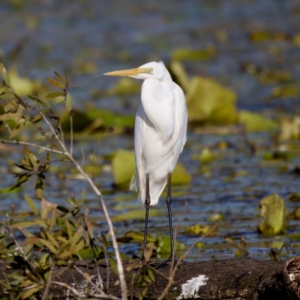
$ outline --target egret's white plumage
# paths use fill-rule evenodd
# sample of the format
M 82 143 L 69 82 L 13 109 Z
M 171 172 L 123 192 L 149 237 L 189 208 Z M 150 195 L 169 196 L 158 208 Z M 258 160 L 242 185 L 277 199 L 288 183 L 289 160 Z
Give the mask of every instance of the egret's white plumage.
M 136 115 L 135 128 L 135 156 L 138 179 L 138 185 L 142 202 L 145 203 L 145 191 L 146 173 L 149 173 L 149 178 L 151 205 L 157 204 L 159 197 L 167 183 L 167 174 L 172 172 L 177 162 L 180 153 L 181 153 L 186 140 L 187 114 L 185 98 L 182 90 L 177 84 L 173 82 L 169 73 L 162 62 L 152 62 L 139 67 L 142 68 L 152 67 L 153 71 L 152 76 L 144 81 L 142 86 L 141 101 Z
M 144 80 L 142 87 L 141 100 L 136 116 L 135 127 L 135 156 L 137 177 L 137 181 L 131 187 L 138 186 L 142 203 L 146 205 L 145 233 L 144 248 L 145 249 L 148 221 L 148 215 L 149 205 L 156 205 L 161 194 L 171 176 L 180 154 L 186 141 L 187 119 L 187 111 L 185 99 L 182 89 L 173 81 L 168 71 L 162 62 L 151 62 L 141 66 L 137 69 L 109 72 L 104 75 L 117 76 L 129 76 L 135 78 Z M 170 218 L 171 212 L 171 193 L 169 189 L 167 200 L 169 215 L 172 258 L 174 257 L 172 223 Z M 148 174 L 150 201 L 146 191 L 146 178 Z

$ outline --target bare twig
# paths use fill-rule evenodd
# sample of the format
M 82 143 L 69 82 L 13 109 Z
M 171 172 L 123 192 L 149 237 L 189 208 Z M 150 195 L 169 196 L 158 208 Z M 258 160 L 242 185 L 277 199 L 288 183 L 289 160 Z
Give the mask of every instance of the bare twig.
M 65 144 L 64 137 L 64 133 L 62 129 L 61 123 L 59 121 L 59 126 L 58 126 L 60 133 L 61 137 L 60 141 L 61 140 L 63 144 Z
M 113 249 L 114 247 L 117 263 L 118 273 L 120 281 L 121 288 L 122 294 L 122 299 L 127 299 L 127 288 L 125 278 L 124 270 L 119 250 L 118 245 L 114 231 L 113 225 L 103 198 L 102 194 L 98 188 L 97 188 L 92 180 L 74 158 L 67 150 L 65 145 L 59 137 L 51 124 L 44 114 L 41 111 L 40 114 L 49 127 L 53 134 L 56 139 L 63 150 L 64 154 L 71 160 L 81 174 L 85 178 L 92 188 L 97 196 L 99 197 L 102 207 L 104 213 L 108 224 L 109 230 L 112 239 Z
M 48 293 L 51 283 L 52 272 L 54 268 L 55 264 L 53 262 L 50 270 L 50 272 L 49 277 L 47 281 L 46 287 L 43 295 L 42 300 L 47 300 Z
M 52 284 L 60 286 L 65 288 L 69 290 L 75 295 L 79 297 L 80 297 L 79 300 L 81 297 L 85 297 L 80 294 L 82 293 L 79 293 L 76 289 L 65 283 L 60 282 L 56 281 L 51 281 Z
M 63 151 L 57 150 L 36 144 L 28 142 L 13 140 L 8 140 L 0 139 L 0 143 L 5 144 L 12 144 L 25 145 L 33 147 L 39 149 L 55 153 L 60 154 L 66 155 L 65 154 Z
M 84 219 L 85 225 L 87 229 L 87 233 L 89 237 L 90 245 L 93 253 L 93 257 L 97 272 L 97 274 L 101 289 L 103 290 L 103 280 L 102 280 L 99 268 L 96 257 L 96 253 L 95 253 L 93 241 L 91 236 L 90 235 L 89 231 L 87 227 L 87 210 L 84 216 Z
M 83 148 L 81 149 L 82 155 L 82 167 L 84 167 L 85 162 L 85 158 L 84 149 Z
M 70 154 L 73 155 L 73 120 L 72 113 L 71 111 L 69 115 L 70 117 Z

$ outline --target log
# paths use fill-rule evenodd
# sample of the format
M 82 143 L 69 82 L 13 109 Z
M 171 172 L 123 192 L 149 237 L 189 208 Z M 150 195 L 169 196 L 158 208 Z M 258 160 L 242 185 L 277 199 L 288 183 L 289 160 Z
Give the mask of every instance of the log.
M 170 288 L 163 299 L 228 299 L 243 300 L 247 299 L 256 300 L 268 299 L 277 300 L 293 300 L 300 299 L 300 257 L 295 257 L 287 261 L 264 261 L 247 258 L 224 260 L 219 260 L 196 262 L 184 262 L 180 264 L 180 268 L 175 273 L 174 283 Z M 167 285 L 171 266 L 152 263 L 151 267 L 138 264 L 127 263 L 123 265 L 126 270 L 129 299 L 139 299 L 144 292 L 143 299 L 158 299 Z M 98 266 L 92 263 L 78 261 L 73 264 L 77 267 L 71 270 L 69 267 L 55 267 L 53 273 L 52 280 L 56 282 L 64 283 L 73 288 L 81 295 L 87 295 L 90 289 L 90 285 L 86 279 L 76 268 L 89 275 L 94 283 L 99 286 L 99 282 L 97 274 L 97 268 L 101 275 L 104 287 L 108 284 L 108 289 L 106 293 L 116 297 L 120 297 L 120 288 L 118 278 L 110 268 L 103 264 Z M 71 291 L 62 286 L 55 284 L 51 284 L 48 295 L 50 299 L 79 299 Z M 155 281 L 143 286 L 138 286 L 133 284 L 133 275 L 135 280 L 147 273 L 149 269 L 156 271 Z M 4 280 L 4 276 L 8 271 L 6 262 L 2 260 L 0 263 L 0 280 Z

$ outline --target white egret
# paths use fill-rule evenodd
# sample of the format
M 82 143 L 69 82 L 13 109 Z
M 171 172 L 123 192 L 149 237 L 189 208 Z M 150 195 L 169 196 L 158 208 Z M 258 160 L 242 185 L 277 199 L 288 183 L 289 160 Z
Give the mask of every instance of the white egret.
M 104 74 L 111 76 L 127 76 L 144 80 L 141 92 L 141 101 L 136 115 L 134 132 L 135 150 L 135 157 L 137 176 L 136 185 L 138 186 L 141 200 L 146 209 L 143 254 L 142 260 L 145 262 L 145 255 L 147 237 L 149 208 L 157 203 L 162 192 L 168 183 L 166 203 L 168 209 L 169 225 L 170 230 L 171 252 L 168 261 L 176 260 L 175 255 L 172 224 L 171 200 L 171 175 L 186 141 L 187 121 L 187 112 L 186 103 L 183 91 L 177 84 L 173 82 L 170 74 L 162 62 L 149 62 L 135 69 L 124 70 L 111 72 Z

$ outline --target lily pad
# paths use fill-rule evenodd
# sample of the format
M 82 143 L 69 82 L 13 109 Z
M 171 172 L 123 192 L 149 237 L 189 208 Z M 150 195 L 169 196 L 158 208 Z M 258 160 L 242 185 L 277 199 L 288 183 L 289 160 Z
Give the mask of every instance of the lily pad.
M 180 163 L 177 163 L 172 174 L 172 184 L 177 185 L 182 184 L 186 184 L 190 183 L 191 179 L 191 175 L 187 172 L 186 168 Z
M 238 119 L 238 113 L 235 105 L 237 98 L 236 94 L 232 89 L 224 87 L 214 80 L 209 78 L 196 76 L 191 79 L 190 80 L 182 64 L 179 61 L 173 60 L 170 65 L 170 70 L 172 75 L 179 84 L 186 92 L 186 98 L 188 109 L 188 115 L 190 121 L 206 123 L 207 124 L 214 124 L 219 125 L 236 123 Z
M 141 85 L 139 82 L 135 81 L 130 78 L 126 77 L 122 77 L 108 92 L 109 95 L 114 96 L 127 96 L 137 94 L 139 94 L 141 89 Z
M 206 47 L 207 48 L 199 49 L 179 48 L 173 51 L 172 55 L 171 53 L 171 58 L 175 60 L 199 60 L 208 59 L 217 55 L 217 51 L 216 47 L 211 45 Z
M 87 106 L 84 111 L 74 109 L 72 114 L 73 118 L 73 131 L 85 133 L 85 135 L 89 134 L 97 130 L 102 129 L 106 129 L 110 127 L 123 129 L 127 127 L 134 128 L 134 116 L 125 115 L 121 115 L 115 114 L 107 110 L 97 108 L 93 106 Z M 63 129 L 67 132 L 69 132 L 70 128 L 69 112 L 66 110 L 61 119 Z
M 214 158 L 213 154 L 212 153 L 208 147 L 204 147 L 200 154 L 200 155 L 199 159 L 202 164 L 207 164 L 212 162 Z
M 186 95 L 186 99 L 188 108 L 189 119 L 190 121 L 201 122 L 208 124 L 222 125 L 227 124 L 235 124 L 238 120 L 238 112 L 235 104 L 237 99 L 235 92 L 231 89 L 223 86 L 211 78 L 199 77 L 194 77 L 191 81 Z
M 118 186 L 130 185 L 129 184 L 132 176 L 134 174 L 135 166 L 134 152 L 121 149 L 115 153 L 115 154 L 112 160 L 112 164 L 114 180 L 114 184 Z
M 143 242 L 144 240 L 144 232 L 130 231 L 129 231 L 125 233 L 125 234 L 122 238 L 118 238 L 118 241 L 123 242 Z M 156 242 L 156 238 L 153 237 L 149 234 L 147 234 L 147 241 L 148 243 L 151 242 L 153 243 Z
M 142 221 L 145 217 L 145 209 L 137 209 L 124 213 L 120 213 L 119 215 L 112 217 L 112 220 L 116 222 L 120 221 L 129 220 L 135 220 L 142 219 Z M 151 207 L 151 208 L 149 211 L 149 217 L 155 217 L 159 216 L 159 210 L 155 208 Z
M 266 117 L 260 114 L 247 111 L 240 111 L 239 114 L 239 121 L 240 123 L 245 125 L 247 132 L 273 132 L 279 129 L 278 124 L 278 123 L 273 120 L 269 119 Z
M 25 77 L 21 77 L 18 73 L 16 69 L 10 69 L 8 73 L 10 84 L 13 88 L 16 94 L 20 96 L 26 96 L 35 92 L 41 88 L 41 83 L 35 80 L 31 80 L 31 79 Z
M 279 138 L 282 140 L 299 139 L 300 137 L 300 117 L 296 116 L 292 118 L 282 118 L 280 122 L 281 124 L 281 133 Z
M 170 251 L 171 246 L 170 243 L 170 237 L 167 235 L 158 235 L 157 240 L 157 247 L 156 251 L 159 253 L 169 253 Z M 178 241 L 175 241 L 175 246 L 174 244 L 175 250 L 175 252 L 180 251 L 184 251 L 186 247 L 185 246 L 184 244 Z
M 285 231 L 286 225 L 286 210 L 284 200 L 277 194 L 271 194 L 261 200 L 259 205 L 261 213 L 263 219 L 258 227 L 258 231 L 262 233 L 263 235 L 268 236 L 273 236 L 281 233 Z
M 134 173 L 135 169 L 135 165 L 134 152 L 121 149 L 115 153 L 112 162 L 113 173 L 114 179 L 114 184 L 118 186 L 128 186 Z M 187 184 L 191 182 L 191 177 L 184 166 L 180 163 L 177 163 L 173 172 L 172 177 L 172 184 L 176 185 L 179 184 Z

